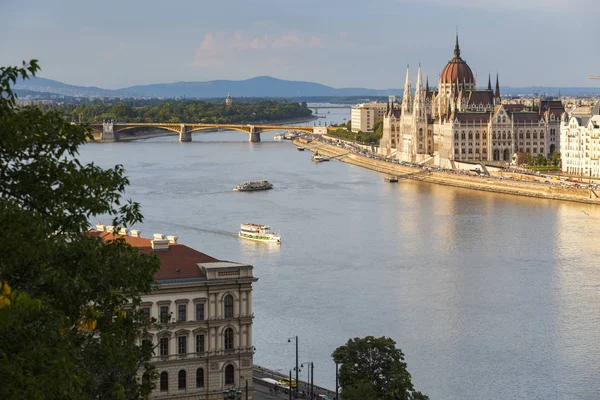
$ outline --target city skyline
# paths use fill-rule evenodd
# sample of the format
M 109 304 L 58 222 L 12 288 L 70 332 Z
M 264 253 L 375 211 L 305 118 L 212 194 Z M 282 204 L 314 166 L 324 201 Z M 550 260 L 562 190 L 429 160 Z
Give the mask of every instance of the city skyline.
M 288 80 L 317 82 L 334 87 L 363 87 L 381 89 L 402 87 L 406 63 L 414 70 L 419 62 L 432 85 L 436 84 L 442 68 L 452 56 L 455 32 L 458 25 L 463 56 L 478 76 L 479 86 L 491 74 L 499 73 L 501 86 L 595 87 L 598 83 L 587 79 L 588 75 L 599 75 L 600 56 L 589 50 L 600 30 L 593 22 L 600 14 L 600 5 L 590 0 L 579 0 L 566 3 L 553 0 L 507 1 L 498 4 L 488 1 L 428 0 L 424 2 L 383 0 L 369 6 L 335 0 L 324 4 L 311 0 L 298 4 L 282 4 L 269 0 L 238 2 L 236 12 L 231 14 L 231 4 L 198 4 L 186 1 L 173 4 L 150 3 L 144 7 L 112 1 L 90 5 L 66 0 L 59 9 L 39 1 L 10 2 L 0 6 L 8 22 L 0 29 L 0 33 L 12 40 L 1 43 L 2 65 L 13 65 L 32 58 L 39 59 L 43 69 L 40 76 L 71 84 L 115 89 L 134 85 L 183 81 L 239 80 L 266 75 Z

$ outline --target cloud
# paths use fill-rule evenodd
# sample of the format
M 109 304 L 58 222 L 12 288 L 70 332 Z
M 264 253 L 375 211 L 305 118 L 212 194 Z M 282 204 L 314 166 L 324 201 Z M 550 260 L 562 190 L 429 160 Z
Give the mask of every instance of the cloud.
M 463 8 L 474 8 L 500 10 L 532 11 L 548 13 L 549 12 L 562 12 L 569 11 L 578 12 L 595 8 L 599 8 L 597 0 L 504 0 L 500 1 L 494 0 L 401 0 L 402 2 L 423 3 L 429 3 L 452 7 Z
M 193 65 L 203 67 L 223 65 L 240 55 L 240 53 L 255 52 L 268 52 L 267 57 L 277 58 L 277 53 L 288 50 L 325 48 L 327 41 L 325 36 L 318 36 L 305 34 L 297 31 L 290 31 L 278 34 L 265 34 L 261 36 L 254 36 L 241 31 L 237 31 L 232 33 L 218 32 L 206 34 L 200 44 L 195 50 L 194 60 Z
M 342 39 L 344 39 L 348 37 L 348 32 L 340 32 L 339 34 L 339 38 Z

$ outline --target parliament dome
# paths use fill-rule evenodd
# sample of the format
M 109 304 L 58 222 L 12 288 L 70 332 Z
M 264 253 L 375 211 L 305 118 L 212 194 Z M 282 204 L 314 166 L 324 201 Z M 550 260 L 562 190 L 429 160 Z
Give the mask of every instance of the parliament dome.
M 475 81 L 474 76 L 471 69 L 465 61 L 460 56 L 460 50 L 458 40 L 458 36 L 457 34 L 454 54 L 454 58 L 450 60 L 443 70 L 440 77 L 440 84 L 453 84 L 457 81 L 459 85 L 463 83 L 474 85 Z

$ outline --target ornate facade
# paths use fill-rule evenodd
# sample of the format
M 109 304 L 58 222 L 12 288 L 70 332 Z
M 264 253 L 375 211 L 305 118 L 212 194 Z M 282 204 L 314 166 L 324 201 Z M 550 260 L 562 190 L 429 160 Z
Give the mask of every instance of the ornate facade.
M 91 233 L 105 240 L 121 238 L 144 253 L 154 253 L 160 258 L 161 267 L 155 274 L 156 289 L 142 297 L 140 308 L 148 318 L 154 318 L 158 323 L 149 329 L 145 340 L 151 341 L 155 348 L 153 360 L 159 377 L 151 399 L 222 400 L 224 391 L 234 390 L 245 395 L 248 387 L 248 398 L 253 399 L 252 373 L 254 348 L 252 344 L 252 284 L 258 280 L 252 274 L 253 266 L 218 260 L 177 242 L 178 237 L 155 234 L 153 239 L 142 238 L 139 231 L 122 229 L 117 235 L 112 226 L 97 225 Z
M 567 173 L 584 177 L 600 177 L 600 101 L 594 107 L 584 106 L 575 108 L 570 114 L 564 113 L 560 129 L 561 139 L 561 149 L 562 171 Z
M 404 93 L 401 105 L 388 104 L 383 126 L 383 136 L 380 143 L 380 154 L 413 163 L 428 163 L 447 166 L 454 160 L 478 162 L 485 161 L 510 161 L 516 152 L 529 152 L 534 156 L 541 154 L 547 157 L 559 150 L 560 138 L 560 116 L 564 110 L 560 100 L 542 100 L 534 107 L 529 109 L 519 104 L 502 104 L 498 76 L 493 90 L 490 75 L 486 89 L 477 89 L 477 83 L 470 67 L 462 58 L 457 34 L 453 57 L 444 68 L 440 76 L 437 89 L 430 90 L 428 81 L 423 88 L 421 69 L 419 65 L 415 91 L 413 97 L 408 67 L 404 88 Z

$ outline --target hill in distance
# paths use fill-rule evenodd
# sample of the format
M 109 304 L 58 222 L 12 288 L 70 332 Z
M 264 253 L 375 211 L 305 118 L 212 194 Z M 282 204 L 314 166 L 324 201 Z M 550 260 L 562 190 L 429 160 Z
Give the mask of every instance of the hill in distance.
M 49 79 L 37 77 L 27 80 L 18 82 L 14 89 L 33 92 L 41 92 L 74 97 L 144 97 L 167 98 L 183 97 L 192 98 L 217 98 L 226 97 L 229 92 L 234 97 L 281 97 L 286 98 L 309 97 L 335 97 L 362 96 L 369 97 L 393 95 L 400 96 L 404 90 L 398 89 L 336 88 L 312 82 L 283 80 L 267 76 L 261 76 L 243 80 L 218 80 L 202 82 L 184 82 L 138 85 L 114 90 L 91 87 L 71 85 Z M 510 95 L 539 93 L 553 96 L 557 94 L 559 87 L 524 87 L 520 88 L 506 87 L 501 87 L 501 93 Z M 600 87 L 564 88 L 560 88 L 562 95 L 600 95 Z

